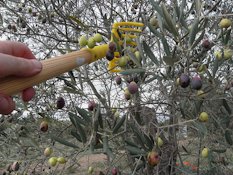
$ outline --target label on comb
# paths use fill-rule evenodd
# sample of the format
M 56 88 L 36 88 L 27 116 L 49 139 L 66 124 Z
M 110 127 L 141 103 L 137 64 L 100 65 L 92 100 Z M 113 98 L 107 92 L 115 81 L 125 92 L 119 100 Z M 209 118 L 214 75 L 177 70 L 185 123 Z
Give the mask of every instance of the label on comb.
M 77 58 L 76 60 L 77 66 L 81 66 L 85 64 L 86 63 L 86 59 L 84 58 Z

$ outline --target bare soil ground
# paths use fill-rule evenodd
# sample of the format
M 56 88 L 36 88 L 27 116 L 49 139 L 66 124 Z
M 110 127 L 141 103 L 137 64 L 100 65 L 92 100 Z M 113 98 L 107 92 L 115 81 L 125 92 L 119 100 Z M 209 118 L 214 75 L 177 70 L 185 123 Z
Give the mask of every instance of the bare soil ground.
M 28 168 L 27 175 L 31 174 L 36 175 L 83 175 L 87 175 L 88 173 L 88 169 L 91 165 L 94 169 L 94 171 L 93 175 L 100 175 L 100 171 L 105 172 L 106 172 L 107 162 L 107 156 L 104 154 L 88 154 L 90 155 L 85 155 L 81 157 L 80 158 L 75 164 L 68 161 L 66 164 L 57 166 L 55 167 L 49 167 L 46 160 L 42 165 L 41 163 L 34 165 L 36 164 L 31 164 Z M 7 170 L 4 168 L 0 168 L 0 175 Z M 70 166 L 73 165 L 75 166 Z
M 79 161 L 78 162 L 80 166 L 81 169 L 86 170 L 87 170 L 89 166 L 91 166 L 95 168 L 97 170 L 103 170 L 107 162 L 107 156 L 104 154 L 91 154 L 93 155 L 88 155 L 81 157 Z

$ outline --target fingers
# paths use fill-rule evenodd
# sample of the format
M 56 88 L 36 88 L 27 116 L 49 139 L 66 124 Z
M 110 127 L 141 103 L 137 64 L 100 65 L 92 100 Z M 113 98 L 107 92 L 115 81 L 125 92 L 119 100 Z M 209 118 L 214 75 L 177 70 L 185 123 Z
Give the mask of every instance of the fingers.
M 36 59 L 35 57 L 29 48 L 24 44 L 19 42 L 7 41 L 0 41 L 0 53 L 16 56 L 14 57 L 22 57 L 28 59 Z
M 35 90 L 31 87 L 26 89 L 22 92 L 22 97 L 23 101 L 27 102 L 31 100 L 35 94 Z
M 29 48 L 24 44 L 19 42 L 5 41 L 0 41 L 0 65 L 5 65 L 0 67 L 0 77 L 4 77 L 9 75 L 24 76 L 30 76 L 35 74 L 39 72 L 42 68 L 42 66 L 40 62 L 35 60 L 37 59 L 35 57 Z
M 42 64 L 38 61 L 37 61 L 35 57 L 29 48 L 24 44 L 19 42 L 5 41 L 0 41 L 0 78 L 3 78 L 10 75 L 21 76 L 25 77 L 26 76 L 31 76 L 38 73 L 42 70 Z M 12 97 L 0 94 L 0 114 L 10 114 L 15 108 L 15 104 L 12 98 Z M 22 97 L 23 101 L 28 101 L 32 99 L 32 98 L 35 94 L 35 90 L 32 87 L 27 89 L 22 92 Z
M 9 75 L 24 76 L 31 76 L 41 71 L 42 67 L 42 64 L 38 61 L 34 59 L 28 59 L 17 57 L 14 56 L 1 53 L 0 54 L 0 65 L 5 65 L 0 67 L 0 77 L 5 77 Z
M 0 95 L 0 112 L 1 114 L 5 114 L 6 115 L 11 113 L 15 108 L 15 104 L 11 97 L 2 95 Z
M 14 102 L 12 97 L 7 96 L 3 95 L 0 95 L 0 114 L 2 114 L 6 115 L 11 113 L 15 108 L 15 102 Z M 35 94 L 35 90 L 31 87 L 32 88 L 25 89 L 22 94 L 22 97 L 23 101 L 27 102 L 28 101 L 32 99 Z

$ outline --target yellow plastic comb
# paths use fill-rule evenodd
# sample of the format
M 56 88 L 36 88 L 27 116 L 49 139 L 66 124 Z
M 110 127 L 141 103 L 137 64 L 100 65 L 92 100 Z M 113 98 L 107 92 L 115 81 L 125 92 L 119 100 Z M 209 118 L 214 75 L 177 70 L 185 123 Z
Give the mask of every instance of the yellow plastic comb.
M 137 35 L 130 33 L 140 33 L 142 32 L 140 28 L 134 28 L 137 27 L 143 27 L 144 25 L 143 23 L 135 22 L 118 22 L 113 24 L 112 29 L 111 41 L 113 41 L 117 40 L 117 44 L 122 46 L 124 43 L 124 39 L 127 37 L 134 39 L 138 37 Z M 108 68 L 109 71 L 112 72 L 120 72 L 123 71 L 119 68 L 116 67 L 118 67 L 118 63 L 120 55 L 119 52 L 115 52 L 114 55 L 115 56 L 113 60 L 109 61 Z M 136 43 L 136 42 L 131 42 L 127 44 L 129 45 L 134 46 L 138 45 Z M 122 26 L 126 26 L 127 27 L 122 27 Z

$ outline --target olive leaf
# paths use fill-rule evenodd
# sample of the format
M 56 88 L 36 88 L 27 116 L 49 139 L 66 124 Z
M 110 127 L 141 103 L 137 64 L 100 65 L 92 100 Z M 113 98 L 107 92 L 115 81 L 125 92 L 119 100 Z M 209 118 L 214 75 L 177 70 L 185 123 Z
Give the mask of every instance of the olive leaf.
M 142 156 L 146 154 L 147 153 L 143 150 L 137 147 L 132 146 L 128 145 L 125 146 L 125 147 L 127 151 L 130 151 L 128 152 L 132 155 Z
M 116 134 L 120 128 L 123 124 L 126 118 L 126 116 L 123 116 L 116 124 L 113 129 L 113 132 L 111 133 Z
M 120 74 L 124 75 L 128 75 L 136 73 L 145 73 L 146 70 L 144 69 L 138 68 L 134 68 L 136 69 L 127 69 L 123 71 L 120 72 Z
M 229 145 L 233 145 L 232 132 L 228 129 L 226 129 L 225 132 L 225 138 L 227 142 Z
M 54 136 L 56 135 L 52 135 L 50 136 L 52 140 L 56 141 L 64 145 L 75 148 L 78 148 L 78 146 L 72 143 L 67 141 L 60 137 Z
M 175 36 L 173 37 L 178 37 L 179 35 L 179 34 L 176 27 L 175 23 L 176 23 L 172 18 L 164 4 L 162 2 L 162 6 L 161 6 L 164 17 L 165 20 L 168 26 L 168 30 Z
M 143 43 L 142 42 L 144 50 L 146 54 L 152 61 L 153 62 L 158 66 L 159 66 L 159 63 L 157 59 L 153 53 L 150 48 L 144 40 Z
M 196 36 L 197 32 L 198 34 L 199 28 L 198 30 L 198 25 L 200 21 L 199 22 L 199 18 L 195 18 L 195 19 L 191 28 L 191 30 L 189 36 L 189 42 L 188 42 L 190 49 L 192 45 L 195 40 Z

